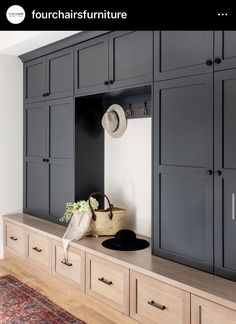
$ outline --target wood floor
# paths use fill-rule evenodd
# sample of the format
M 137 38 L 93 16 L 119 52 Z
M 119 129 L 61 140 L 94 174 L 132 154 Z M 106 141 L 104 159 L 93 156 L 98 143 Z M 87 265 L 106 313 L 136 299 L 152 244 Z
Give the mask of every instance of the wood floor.
M 86 322 L 88 324 L 111 324 L 115 323 L 134 324 L 138 323 L 117 311 L 80 291 L 64 282 L 30 265 L 15 257 L 8 257 L 5 259 L 0 261 L 0 276 L 10 274 L 49 298 L 51 300 L 75 316 Z

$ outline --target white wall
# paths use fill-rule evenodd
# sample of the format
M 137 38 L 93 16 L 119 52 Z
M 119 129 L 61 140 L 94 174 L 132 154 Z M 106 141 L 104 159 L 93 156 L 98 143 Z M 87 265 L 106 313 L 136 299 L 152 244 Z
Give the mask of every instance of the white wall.
M 22 209 L 23 193 L 23 128 L 23 65 L 20 60 L 16 57 L 3 54 L 0 54 L 0 257 L 3 257 L 2 215 Z
M 143 235 L 151 236 L 151 118 L 128 120 L 128 126 L 126 131 L 122 137 L 118 139 L 111 138 L 106 132 L 105 137 L 105 191 L 115 206 L 120 207 L 128 208 L 128 221 L 127 228 L 130 228 Z

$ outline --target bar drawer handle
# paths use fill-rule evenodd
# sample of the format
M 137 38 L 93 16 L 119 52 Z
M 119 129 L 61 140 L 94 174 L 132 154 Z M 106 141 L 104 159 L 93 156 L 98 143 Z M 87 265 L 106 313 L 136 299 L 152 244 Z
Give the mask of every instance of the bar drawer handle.
M 14 241 L 17 241 L 18 239 L 13 236 L 11 236 L 8 238 Z
M 37 247 L 35 247 L 31 248 L 37 252 L 42 252 L 42 249 L 40 249 Z
M 98 278 L 98 280 L 108 285 L 112 285 L 112 281 L 109 281 L 105 279 L 102 277 L 100 278 Z
M 166 306 L 159 304 L 152 300 L 153 301 L 148 301 L 148 304 L 161 310 L 165 310 L 166 308 Z
M 65 259 L 61 261 L 61 263 L 69 267 L 72 266 L 72 263 L 70 263 Z

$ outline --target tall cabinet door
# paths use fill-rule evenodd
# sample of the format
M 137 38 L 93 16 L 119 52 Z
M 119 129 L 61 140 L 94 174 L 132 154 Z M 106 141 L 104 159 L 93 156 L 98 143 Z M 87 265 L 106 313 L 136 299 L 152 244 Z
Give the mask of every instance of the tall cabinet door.
M 45 100 L 45 96 L 47 91 L 46 86 L 46 58 L 44 57 L 40 57 L 40 58 L 30 61 L 24 64 L 24 97 L 25 103 L 30 103 Z
M 48 169 L 46 161 L 47 149 L 47 111 L 45 103 L 35 103 L 26 106 L 24 110 L 24 122 L 25 120 L 24 134 L 24 208 L 25 212 L 32 213 L 41 216 L 46 216 L 48 207 Z
M 213 31 L 156 31 L 154 41 L 154 81 L 176 78 L 184 76 L 193 75 L 211 72 L 213 71 Z
M 116 31 L 116 32 L 109 34 L 109 87 L 114 88 L 127 86 L 150 82 L 153 80 L 153 31 L 134 31 L 126 32 Z
M 213 164 L 213 87 L 212 74 L 204 74 L 206 75 L 194 76 L 155 83 L 154 136 L 154 194 L 153 198 L 154 208 L 153 231 L 153 253 L 157 255 L 208 271 L 213 271 Z
M 48 118 L 49 140 L 48 152 L 49 162 L 49 204 L 48 217 L 57 222 L 60 217 L 64 214 L 66 206 L 66 202 L 74 201 L 74 126 L 74 109 L 73 98 L 67 98 L 65 99 L 60 99 L 52 101 L 48 104 Z
M 236 70 L 227 70 L 215 73 L 215 171 L 215 257 L 215 270 L 216 274 L 220 275 L 236 280 L 236 193 Z
M 215 71 L 220 70 L 234 68 L 236 68 L 236 31 L 216 31 L 215 34 L 215 58 L 214 63 L 215 61 L 214 67 Z
M 46 60 L 47 62 L 47 95 L 48 99 L 54 99 L 63 97 L 72 96 L 73 94 L 73 48 L 70 48 L 55 52 L 47 56 Z

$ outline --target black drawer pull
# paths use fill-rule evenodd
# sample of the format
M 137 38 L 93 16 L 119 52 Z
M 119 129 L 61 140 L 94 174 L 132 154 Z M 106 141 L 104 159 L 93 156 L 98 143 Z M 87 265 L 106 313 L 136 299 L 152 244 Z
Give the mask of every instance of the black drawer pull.
M 72 267 L 72 263 L 70 263 L 65 259 L 62 261 L 60 262 L 65 265 L 70 267 L 71 265 Z
M 98 280 L 108 285 L 112 285 L 112 281 L 109 281 L 105 279 L 102 277 L 100 278 L 98 278 Z
M 206 61 L 206 65 L 211 66 L 213 63 L 211 59 L 209 59 Z
M 215 58 L 214 62 L 217 64 L 220 64 L 221 62 L 221 58 Z
M 40 249 L 37 247 L 35 247 L 31 248 L 37 252 L 42 252 L 42 249 Z
M 108 85 L 109 83 L 109 81 L 104 81 L 104 85 Z
M 166 306 L 159 304 L 152 300 L 153 301 L 148 301 L 148 304 L 161 310 L 165 310 L 166 308 Z
M 17 241 L 18 239 L 13 236 L 11 236 L 8 238 L 14 241 Z
M 214 173 L 217 173 L 215 174 L 219 176 L 222 175 L 222 171 L 221 170 L 218 170 Z

